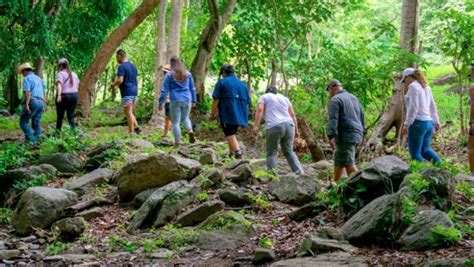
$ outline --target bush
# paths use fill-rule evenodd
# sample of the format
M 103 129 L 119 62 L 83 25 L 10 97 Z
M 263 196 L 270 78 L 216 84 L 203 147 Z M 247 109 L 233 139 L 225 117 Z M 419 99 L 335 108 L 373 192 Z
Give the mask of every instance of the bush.
M 462 237 L 461 232 L 457 229 L 453 227 L 446 227 L 439 225 L 430 230 L 432 231 L 430 238 L 430 242 L 434 245 L 452 246 L 460 241 L 461 241 Z

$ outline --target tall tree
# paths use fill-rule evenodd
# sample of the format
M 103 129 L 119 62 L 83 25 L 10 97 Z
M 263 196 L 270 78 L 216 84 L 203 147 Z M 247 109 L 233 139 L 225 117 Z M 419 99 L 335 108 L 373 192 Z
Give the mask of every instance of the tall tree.
M 183 6 L 183 0 L 172 0 L 171 13 L 170 17 L 169 32 L 167 47 L 166 54 L 166 62 L 174 55 L 179 56 L 180 44 L 182 20 Z
M 163 73 L 162 68 L 164 64 L 165 60 L 165 49 L 166 27 L 166 22 L 167 0 L 161 0 L 159 13 L 158 13 L 156 22 L 157 28 L 157 32 L 155 46 L 155 80 L 154 87 L 155 91 L 154 98 L 155 100 L 153 104 L 153 112 L 152 116 L 150 120 L 150 124 L 158 124 L 160 120 L 160 114 L 158 110 L 157 102 L 160 95 L 163 78 Z
M 222 12 L 219 11 L 219 6 L 216 0 L 208 0 L 209 9 L 211 15 L 206 27 L 202 32 L 197 52 L 191 66 L 191 72 L 193 76 L 197 95 L 198 102 L 202 101 L 204 97 L 204 83 L 208 70 L 209 64 L 220 37 L 223 31 L 237 4 L 238 0 L 228 0 L 225 6 L 221 8 Z
M 110 59 L 117 48 L 144 19 L 160 4 L 161 0 L 144 0 L 136 9 L 124 22 L 113 31 L 102 45 L 94 59 L 85 72 L 79 86 L 79 105 L 84 117 L 89 118 L 93 91 L 101 73 L 105 68 Z
M 368 142 L 368 146 L 370 147 L 379 153 L 382 153 L 384 149 L 383 140 L 389 131 L 394 127 L 396 128 L 397 144 L 399 144 L 401 139 L 401 131 L 403 126 L 405 114 L 403 85 L 399 82 L 400 78 L 400 74 L 396 74 L 393 91 L 390 100 L 390 106 L 382 115 Z M 420 0 L 403 0 L 402 9 L 402 15 L 400 33 L 400 47 L 410 54 L 417 54 L 419 49 L 418 33 L 420 12 Z M 415 64 L 413 60 L 406 60 L 406 66 L 414 66 Z

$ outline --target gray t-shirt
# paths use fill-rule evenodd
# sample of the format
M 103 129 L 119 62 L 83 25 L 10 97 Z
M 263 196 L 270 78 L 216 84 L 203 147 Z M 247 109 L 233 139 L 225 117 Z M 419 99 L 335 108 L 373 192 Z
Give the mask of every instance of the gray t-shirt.
M 288 111 L 290 106 L 292 106 L 288 98 L 280 94 L 266 93 L 260 97 L 258 103 L 265 103 L 264 117 L 266 125 L 266 129 L 269 129 L 279 124 L 289 122 L 294 123 Z

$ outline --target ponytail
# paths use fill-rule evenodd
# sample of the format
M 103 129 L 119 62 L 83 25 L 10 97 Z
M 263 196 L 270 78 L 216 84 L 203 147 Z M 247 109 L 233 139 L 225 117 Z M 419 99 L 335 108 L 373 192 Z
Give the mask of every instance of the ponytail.
M 415 68 L 414 78 L 420 83 L 423 88 L 425 88 L 427 87 L 427 83 L 426 79 L 424 75 L 421 71 L 421 70 L 417 68 L 416 70 Z
M 58 66 L 60 70 L 61 71 L 65 69 L 68 75 L 68 79 L 71 86 L 73 86 L 74 82 L 72 71 L 70 67 L 69 62 L 68 63 L 67 59 L 64 58 L 60 60 Z

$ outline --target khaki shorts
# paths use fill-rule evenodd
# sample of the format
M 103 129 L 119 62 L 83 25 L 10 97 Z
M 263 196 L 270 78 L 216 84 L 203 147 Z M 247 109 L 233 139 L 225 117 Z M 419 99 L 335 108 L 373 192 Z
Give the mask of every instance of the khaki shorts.
M 358 145 L 355 143 L 350 143 L 338 142 L 340 143 L 336 143 L 336 149 L 334 155 L 334 162 L 335 166 L 350 166 L 355 164 L 355 161 L 356 149 Z

